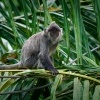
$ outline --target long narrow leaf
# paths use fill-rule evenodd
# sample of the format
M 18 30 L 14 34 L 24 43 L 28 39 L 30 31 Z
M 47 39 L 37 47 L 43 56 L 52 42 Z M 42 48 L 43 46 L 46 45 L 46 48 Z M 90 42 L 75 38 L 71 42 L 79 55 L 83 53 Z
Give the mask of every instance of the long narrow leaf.
M 84 81 L 84 86 L 83 95 L 83 99 L 81 100 L 89 100 L 89 81 L 87 80 Z
M 93 99 L 91 100 L 100 100 L 100 85 L 99 85 L 95 87 L 95 90 L 93 95 Z
M 83 93 L 82 85 L 78 79 L 79 78 L 75 78 L 74 81 L 73 96 L 73 100 L 82 100 L 82 91 Z
M 51 100 L 56 100 L 56 91 L 57 87 L 61 84 L 63 75 L 57 75 L 55 79 L 54 83 L 51 89 Z

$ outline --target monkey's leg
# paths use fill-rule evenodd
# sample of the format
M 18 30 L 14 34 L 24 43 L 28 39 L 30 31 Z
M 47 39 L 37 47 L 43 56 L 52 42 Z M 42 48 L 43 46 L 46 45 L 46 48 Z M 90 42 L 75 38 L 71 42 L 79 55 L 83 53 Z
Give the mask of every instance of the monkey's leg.
M 40 55 L 40 60 L 43 66 L 46 70 L 50 70 L 52 73 L 53 74 L 58 74 L 58 72 L 54 67 L 52 63 L 50 58 L 48 56 L 44 56 Z
M 26 60 L 24 64 L 25 67 L 29 68 L 33 68 L 34 67 L 35 69 L 36 65 L 37 61 L 38 61 L 38 57 L 34 57 L 32 56 Z

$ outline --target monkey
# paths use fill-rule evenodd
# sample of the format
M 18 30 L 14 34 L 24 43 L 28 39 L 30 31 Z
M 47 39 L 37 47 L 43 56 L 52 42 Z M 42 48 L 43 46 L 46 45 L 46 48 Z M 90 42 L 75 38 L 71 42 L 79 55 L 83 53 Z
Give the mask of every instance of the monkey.
M 23 68 L 27 68 L 31 69 L 37 67 L 37 68 L 40 67 L 46 70 L 50 70 L 52 73 L 53 74 L 57 74 L 58 72 L 54 67 L 54 66 L 51 59 L 52 54 L 56 49 L 56 48 L 58 44 L 60 40 L 61 42 L 62 36 L 62 29 L 54 22 L 52 22 L 47 28 L 42 31 L 37 33 L 33 35 L 27 40 L 26 41 L 22 47 L 21 54 L 20 62 L 19 62 L 16 64 L 8 65 L 4 65 L 0 66 L 0 69 L 10 69 Z

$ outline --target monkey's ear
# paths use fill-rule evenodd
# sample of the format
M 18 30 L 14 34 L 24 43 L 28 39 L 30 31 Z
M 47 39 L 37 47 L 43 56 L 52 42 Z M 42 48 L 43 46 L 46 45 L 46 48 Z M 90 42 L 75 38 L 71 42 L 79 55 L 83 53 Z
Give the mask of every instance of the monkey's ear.
M 63 31 L 63 28 L 60 28 L 61 32 Z
M 60 28 L 61 32 L 60 31 L 62 37 L 63 35 L 63 28 Z
M 44 30 L 44 36 L 50 37 L 48 33 L 48 29 L 46 28 L 44 28 L 43 32 Z
M 44 33 L 47 33 L 47 28 L 44 28 Z

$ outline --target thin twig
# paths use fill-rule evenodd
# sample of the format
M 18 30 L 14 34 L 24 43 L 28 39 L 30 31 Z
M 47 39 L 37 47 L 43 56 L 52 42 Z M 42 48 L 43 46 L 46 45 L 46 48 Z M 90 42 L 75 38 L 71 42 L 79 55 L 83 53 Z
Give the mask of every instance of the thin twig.
M 77 58 L 75 59 L 71 62 L 66 65 L 70 65 L 79 59 L 80 58 Z M 100 46 L 99 46 L 95 48 L 94 48 L 91 50 L 90 51 L 92 52 L 100 48 Z M 83 54 L 84 56 L 89 52 L 87 52 Z
M 17 91 L 6 92 L 0 93 L 0 95 L 1 95 L 14 94 L 25 92 L 32 91 L 44 88 L 53 84 L 54 83 L 50 83 L 39 87 L 35 87 L 30 89 L 26 89 Z

